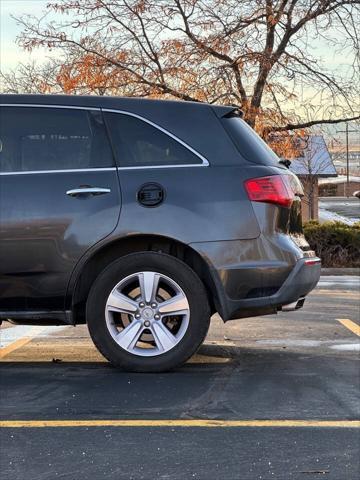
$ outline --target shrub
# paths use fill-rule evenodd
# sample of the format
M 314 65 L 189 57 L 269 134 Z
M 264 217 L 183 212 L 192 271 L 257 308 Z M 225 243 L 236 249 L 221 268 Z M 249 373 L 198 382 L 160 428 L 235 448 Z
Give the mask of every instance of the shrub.
M 304 233 L 307 240 L 311 247 L 317 254 L 321 258 L 323 267 L 360 267 L 360 221 L 352 226 L 344 224 L 340 222 L 328 222 L 320 224 L 316 221 L 310 221 L 304 225 Z

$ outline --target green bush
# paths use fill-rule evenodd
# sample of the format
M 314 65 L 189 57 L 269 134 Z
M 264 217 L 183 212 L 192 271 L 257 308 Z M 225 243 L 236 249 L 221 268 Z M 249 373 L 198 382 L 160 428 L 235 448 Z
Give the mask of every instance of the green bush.
M 310 221 L 304 225 L 304 233 L 307 240 L 311 247 L 317 254 L 321 258 L 323 267 L 360 267 L 360 221 L 352 226 L 344 224 L 340 222 L 328 222 L 320 224 L 316 221 Z

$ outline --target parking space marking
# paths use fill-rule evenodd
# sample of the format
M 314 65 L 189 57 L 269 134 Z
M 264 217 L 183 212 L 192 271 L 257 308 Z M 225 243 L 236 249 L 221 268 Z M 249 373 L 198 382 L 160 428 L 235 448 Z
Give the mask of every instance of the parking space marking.
M 36 337 L 40 333 L 48 327 L 33 327 L 30 335 L 27 335 L 11 343 L 5 347 L 0 348 L 0 359 L 4 358 L 6 356 L 12 352 L 20 348 L 28 343 Z
M 232 359 L 229 357 L 212 356 L 199 354 L 195 354 L 194 356 L 189 359 L 186 363 L 193 364 L 199 364 L 197 363 L 204 364 L 222 364 L 230 362 Z
M 337 319 L 341 324 L 358 336 L 360 336 L 360 326 L 358 325 L 354 322 L 349 319 Z
M 312 291 L 309 295 L 309 297 L 311 296 L 312 297 L 318 295 L 327 295 L 337 297 L 337 296 L 342 297 L 346 297 L 358 299 L 360 297 L 359 293 L 355 291 L 345 290 L 341 290 L 321 289 L 317 289 Z
M 215 420 L 207 419 L 181 420 L 177 419 L 157 420 L 139 420 L 129 419 L 127 420 L 10 420 L 0 421 L 0 428 L 29 428 L 84 427 L 143 427 L 147 428 L 152 427 L 190 427 L 194 428 L 235 427 L 245 428 L 252 427 L 261 428 L 268 427 L 272 428 L 276 427 L 297 428 L 309 427 L 314 428 L 360 428 L 360 420 Z

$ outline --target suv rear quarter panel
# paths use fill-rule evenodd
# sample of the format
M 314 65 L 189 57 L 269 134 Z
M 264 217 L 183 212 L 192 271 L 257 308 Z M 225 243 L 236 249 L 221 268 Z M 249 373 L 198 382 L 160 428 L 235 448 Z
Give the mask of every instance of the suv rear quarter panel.
M 115 233 L 120 237 L 139 233 L 160 235 L 170 237 L 185 243 L 239 239 L 253 239 L 259 236 L 260 232 L 259 226 L 253 210 L 242 185 L 242 179 L 241 168 L 232 167 L 224 168 L 200 167 L 191 167 L 123 170 L 119 171 L 123 205 L 119 224 Z M 161 185 L 165 192 L 165 199 L 161 205 L 151 208 L 142 206 L 137 199 L 137 193 L 143 184 L 149 182 L 155 182 Z

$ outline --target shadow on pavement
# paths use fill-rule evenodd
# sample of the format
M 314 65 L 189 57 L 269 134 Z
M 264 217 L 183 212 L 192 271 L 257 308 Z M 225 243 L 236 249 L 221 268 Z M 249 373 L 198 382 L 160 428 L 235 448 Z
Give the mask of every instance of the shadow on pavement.
M 62 363 L 38 362 L 4 362 L 0 364 L 1 396 L 0 400 L 1 416 L 5 419 L 120 418 L 173 418 L 300 419 L 312 418 L 325 419 L 357 419 L 360 413 L 358 365 L 355 356 L 328 355 L 318 356 L 275 349 L 271 350 L 245 349 L 204 345 L 198 353 L 207 357 L 231 358 L 228 363 L 189 363 L 173 372 L 154 374 L 130 373 L 115 369 L 107 363 L 66 362 Z

